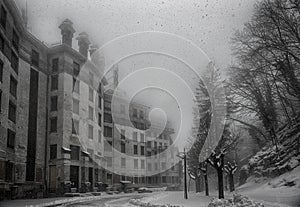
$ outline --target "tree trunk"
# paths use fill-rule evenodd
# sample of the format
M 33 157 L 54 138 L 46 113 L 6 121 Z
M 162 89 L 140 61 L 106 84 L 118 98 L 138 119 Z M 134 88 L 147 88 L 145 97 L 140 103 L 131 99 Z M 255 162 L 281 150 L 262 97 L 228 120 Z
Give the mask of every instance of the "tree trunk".
M 204 175 L 205 189 L 205 195 L 208 196 L 209 196 L 209 192 L 208 183 L 208 177 L 206 172 Z
M 202 176 L 199 176 L 200 180 L 200 192 L 201 192 L 205 189 L 203 188 L 204 186 L 204 181 Z
M 230 192 L 233 192 L 235 190 L 234 183 L 234 177 L 232 173 L 229 173 L 228 177 L 229 175 L 229 184 Z
M 219 195 L 219 199 L 225 198 L 224 197 L 224 192 L 223 177 L 223 170 L 221 165 L 217 170 L 218 178 L 218 185 Z
M 225 174 L 224 183 L 225 183 L 224 186 L 224 190 L 227 191 L 228 189 L 228 182 L 229 178 L 227 174 Z
M 196 176 L 195 181 L 196 189 L 196 193 L 201 192 L 201 181 L 199 176 Z

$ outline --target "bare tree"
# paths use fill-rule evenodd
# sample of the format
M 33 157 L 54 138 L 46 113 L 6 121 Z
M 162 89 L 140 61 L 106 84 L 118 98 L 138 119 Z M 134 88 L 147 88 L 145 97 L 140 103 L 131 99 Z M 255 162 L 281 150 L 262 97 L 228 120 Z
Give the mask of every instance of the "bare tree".
M 255 6 L 255 12 L 251 20 L 245 26 L 243 30 L 237 31 L 232 40 L 234 52 L 236 59 L 235 63 L 230 67 L 229 74 L 229 86 L 232 91 L 232 97 L 231 102 L 237 106 L 239 115 L 253 113 L 262 123 L 265 130 L 261 130 L 256 126 L 242 119 L 235 117 L 232 118 L 250 128 L 269 140 L 277 147 L 279 141 L 276 132 L 279 126 L 291 121 L 295 117 L 299 114 L 300 98 L 300 34 L 299 30 L 300 24 L 300 14 L 299 1 L 293 0 L 264 0 Z
M 236 162 L 227 162 L 224 167 L 224 171 L 227 173 L 229 180 L 229 188 L 230 192 L 233 192 L 235 190 L 234 183 L 234 175 L 237 169 L 237 165 Z

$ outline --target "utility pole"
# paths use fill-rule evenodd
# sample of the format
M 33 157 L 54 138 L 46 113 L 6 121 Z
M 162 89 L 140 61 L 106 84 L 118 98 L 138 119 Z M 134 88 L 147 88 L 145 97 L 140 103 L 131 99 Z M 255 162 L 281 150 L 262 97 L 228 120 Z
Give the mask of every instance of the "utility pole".
M 184 199 L 188 199 L 187 188 L 187 167 L 186 160 L 186 156 L 185 147 L 184 149 Z
M 178 153 L 178 155 L 176 155 L 184 161 L 184 199 L 188 199 L 187 186 L 187 167 L 186 156 L 186 152 L 184 147 L 183 157 L 182 155 L 181 157 Z

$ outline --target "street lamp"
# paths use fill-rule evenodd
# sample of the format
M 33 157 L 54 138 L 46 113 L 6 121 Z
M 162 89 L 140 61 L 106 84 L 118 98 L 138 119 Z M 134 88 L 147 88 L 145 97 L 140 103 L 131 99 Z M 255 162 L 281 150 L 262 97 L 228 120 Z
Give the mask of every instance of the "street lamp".
M 185 149 L 184 147 L 184 152 L 182 152 L 180 153 L 184 155 L 177 154 L 179 155 L 176 156 L 184 160 L 184 199 L 188 199 L 187 188 L 187 169 L 186 158 L 186 154 Z

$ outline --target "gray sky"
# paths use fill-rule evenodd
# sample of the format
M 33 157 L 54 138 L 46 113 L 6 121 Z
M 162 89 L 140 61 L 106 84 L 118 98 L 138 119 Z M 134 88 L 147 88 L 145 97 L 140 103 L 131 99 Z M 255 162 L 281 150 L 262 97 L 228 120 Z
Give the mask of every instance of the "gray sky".
M 181 36 L 192 41 L 205 52 L 218 68 L 224 69 L 231 63 L 232 59 L 229 42 L 235 30 L 241 29 L 244 23 L 248 21 L 253 11 L 253 6 L 256 0 L 50 0 L 27 0 L 29 24 L 30 31 L 41 40 L 49 45 L 59 42 L 61 38 L 58 26 L 65 18 L 69 18 L 74 23 L 74 27 L 76 31 L 75 37 L 81 32 L 86 31 L 90 36 L 91 42 L 96 43 L 100 46 L 113 39 L 120 36 L 135 32 L 148 31 L 159 31 L 171 33 Z M 149 92 L 141 92 L 138 96 L 146 103 L 154 107 L 162 108 L 173 122 L 176 127 L 180 125 L 180 111 L 188 115 L 185 119 L 182 134 L 179 136 L 187 136 L 190 131 L 191 123 L 192 119 L 191 100 L 185 102 L 180 104 L 186 109 L 179 109 L 175 99 L 166 92 L 149 90 Z M 124 60 L 119 64 L 120 80 L 131 72 L 144 67 L 149 67 L 149 62 L 155 62 L 157 67 L 165 67 L 182 77 L 189 69 L 175 61 L 165 58 L 158 57 L 154 55 L 150 56 L 143 57 L 141 56 Z M 159 79 L 166 82 L 167 87 L 173 87 L 178 93 L 176 98 L 180 100 L 186 100 L 187 91 L 182 89 L 181 85 L 172 83 L 168 84 L 168 76 L 164 75 L 160 76 L 148 74 L 147 76 L 134 79 L 138 85 L 146 79 Z M 25 0 L 15 0 L 20 8 L 25 7 Z M 77 42 L 73 40 L 73 47 L 77 47 Z M 183 81 L 188 82 L 189 78 L 184 76 Z
M 29 23 L 31 30 L 38 38 L 47 43 L 54 43 L 60 41 L 60 32 L 57 27 L 66 18 L 71 19 L 77 32 L 87 31 L 95 39 L 100 40 L 102 44 L 116 37 L 134 32 L 152 30 L 163 31 L 177 34 L 191 40 L 201 47 L 216 64 L 219 67 L 223 67 L 231 61 L 230 53 L 229 41 L 235 29 L 240 29 L 247 20 L 249 20 L 255 0 L 112 0 L 27 0 L 28 8 Z M 23 8 L 25 4 L 25 0 L 15 0 Z

